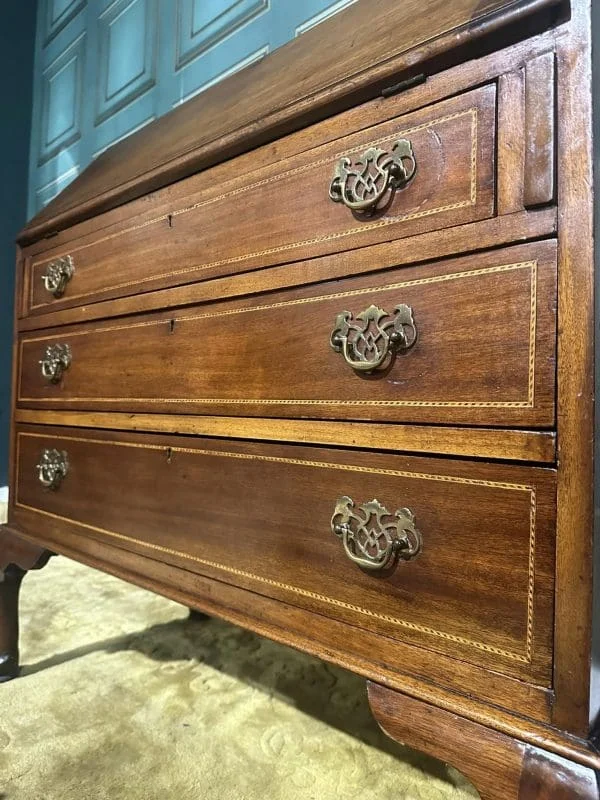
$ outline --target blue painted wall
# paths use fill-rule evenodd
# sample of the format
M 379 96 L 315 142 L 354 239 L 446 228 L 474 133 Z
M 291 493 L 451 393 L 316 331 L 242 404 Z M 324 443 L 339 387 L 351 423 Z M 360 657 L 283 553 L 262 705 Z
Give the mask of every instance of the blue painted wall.
M 0 487 L 7 484 L 9 412 L 10 399 L 12 321 L 15 251 L 15 237 L 26 220 L 29 146 L 32 100 L 34 50 L 37 0 L 20 0 L 4 3 L 2 11 L 2 25 L 0 29 L 0 96 L 3 100 L 0 115 L 0 363 Z

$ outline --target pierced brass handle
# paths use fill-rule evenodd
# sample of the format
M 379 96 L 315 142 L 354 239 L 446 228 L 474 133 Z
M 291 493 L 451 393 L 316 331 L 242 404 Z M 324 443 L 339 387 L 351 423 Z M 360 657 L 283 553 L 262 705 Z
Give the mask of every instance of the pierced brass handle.
M 39 361 L 41 368 L 42 376 L 51 383 L 58 383 L 60 380 L 64 371 L 69 368 L 72 360 L 70 345 L 57 343 L 46 347 L 44 358 Z
M 379 368 L 397 352 L 409 350 L 416 342 L 417 332 L 411 307 L 401 303 L 395 307 L 393 316 L 373 304 L 357 315 L 355 320 L 350 312 L 344 311 L 337 315 L 330 340 L 332 348 L 337 352 L 341 352 L 349 366 L 358 371 L 369 372 Z
M 346 495 L 337 500 L 335 510 L 331 520 L 331 531 L 342 540 L 345 552 L 349 559 L 360 566 L 370 570 L 383 570 L 394 565 L 397 559 L 408 560 L 416 558 L 422 549 L 422 538 L 414 523 L 415 518 L 413 512 L 407 508 L 401 508 L 392 515 L 384 506 L 375 499 L 365 503 L 356 508 L 353 500 Z
M 64 257 L 56 259 L 48 263 L 45 273 L 41 276 L 46 290 L 56 298 L 60 298 L 64 294 L 67 284 L 73 276 L 75 267 L 72 257 L 68 255 Z
M 349 156 L 342 157 L 336 165 L 328 194 L 333 202 L 341 202 L 351 210 L 362 212 L 374 212 L 381 200 L 397 189 L 404 188 L 414 176 L 416 171 L 416 162 L 411 142 L 406 139 L 398 139 L 389 152 L 378 147 L 369 147 L 354 164 Z
M 53 490 L 58 489 L 63 478 L 67 475 L 69 467 L 68 459 L 66 451 L 61 451 L 54 449 L 44 449 L 36 467 L 38 471 L 38 478 L 41 484 L 46 488 Z

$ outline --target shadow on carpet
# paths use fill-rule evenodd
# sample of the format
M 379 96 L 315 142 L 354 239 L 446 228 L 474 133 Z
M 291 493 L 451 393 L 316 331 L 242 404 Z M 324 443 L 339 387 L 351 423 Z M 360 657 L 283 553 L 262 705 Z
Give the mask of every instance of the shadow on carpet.
M 27 575 L 22 592 L 22 677 L 0 687 L 0 800 L 338 800 L 445 800 L 478 797 L 468 782 L 453 769 L 392 742 L 379 729 L 368 708 L 364 679 L 221 621 L 193 619 L 182 606 L 66 559 L 54 558 L 44 570 Z

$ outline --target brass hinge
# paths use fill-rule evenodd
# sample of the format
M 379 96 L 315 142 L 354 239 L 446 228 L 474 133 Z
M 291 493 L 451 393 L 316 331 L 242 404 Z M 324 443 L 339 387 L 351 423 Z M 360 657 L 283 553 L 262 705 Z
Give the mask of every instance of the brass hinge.
M 423 83 L 427 80 L 427 76 L 424 74 L 419 74 L 412 77 L 408 78 L 393 85 L 385 88 L 381 91 L 381 95 L 385 98 L 392 96 L 407 90 Z

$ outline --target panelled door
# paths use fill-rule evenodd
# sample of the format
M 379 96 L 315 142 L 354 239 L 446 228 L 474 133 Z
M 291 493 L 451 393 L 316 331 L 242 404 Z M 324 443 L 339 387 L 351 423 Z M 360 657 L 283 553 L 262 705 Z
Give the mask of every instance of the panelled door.
M 105 149 L 225 77 L 251 63 L 356 1 L 352 0 L 39 0 L 35 66 L 34 102 L 29 185 L 29 217 L 33 216 Z

